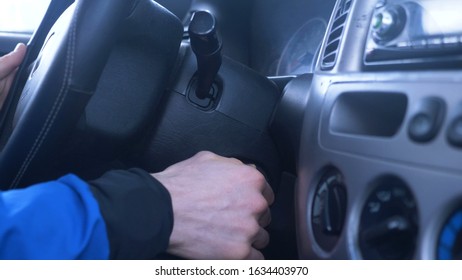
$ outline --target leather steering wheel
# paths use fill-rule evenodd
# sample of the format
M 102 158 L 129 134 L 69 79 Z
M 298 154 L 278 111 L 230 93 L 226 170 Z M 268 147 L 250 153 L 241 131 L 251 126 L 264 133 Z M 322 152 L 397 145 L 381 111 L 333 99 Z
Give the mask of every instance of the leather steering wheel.
M 148 20 L 136 21 L 129 16 L 141 10 L 146 17 L 163 15 L 167 18 L 174 17 L 154 2 L 150 0 L 81 0 L 71 1 L 53 0 L 42 23 L 29 42 L 28 51 L 0 115 L 2 150 L 0 156 L 0 189 L 9 189 L 21 187 L 34 182 L 34 175 L 47 167 L 66 142 L 75 128 L 95 90 L 115 44 L 120 40 L 120 30 L 124 28 L 133 30 L 145 28 L 141 25 Z M 179 27 L 174 27 L 181 33 L 181 23 Z

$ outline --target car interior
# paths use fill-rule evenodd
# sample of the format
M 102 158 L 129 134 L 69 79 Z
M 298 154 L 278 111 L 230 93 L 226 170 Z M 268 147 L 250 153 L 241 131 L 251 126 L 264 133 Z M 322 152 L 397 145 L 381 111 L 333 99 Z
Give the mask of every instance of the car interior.
M 458 14 L 462 2 L 455 0 L 169 0 L 52 0 L 35 32 L 0 32 L 0 54 L 6 54 L 19 42 L 28 43 L 28 52 L 0 114 L 0 185 L 5 189 L 20 188 L 71 172 L 91 181 L 110 169 L 139 167 L 154 173 L 205 150 L 253 164 L 264 174 L 275 193 L 275 203 L 271 206 L 272 222 L 268 229 L 271 240 L 264 252 L 266 259 L 462 259 L 462 129 L 462 100 L 455 92 L 462 87 L 462 31 Z

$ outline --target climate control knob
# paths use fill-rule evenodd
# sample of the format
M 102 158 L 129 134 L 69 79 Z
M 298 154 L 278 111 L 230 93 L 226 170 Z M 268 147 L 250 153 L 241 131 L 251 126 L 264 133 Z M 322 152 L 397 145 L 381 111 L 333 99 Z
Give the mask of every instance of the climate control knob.
M 462 209 L 458 209 L 447 219 L 440 232 L 439 237 L 437 248 L 437 259 L 444 260 L 462 260 Z
M 374 189 L 367 199 L 362 211 L 360 221 L 359 236 L 359 243 L 363 259 L 412 259 L 415 251 L 418 229 L 418 222 L 417 205 L 411 192 L 405 183 L 397 177 L 391 176 L 383 176 L 373 183 Z
M 323 173 L 323 175 L 319 181 L 317 186 L 313 203 L 311 220 L 314 236 L 319 246 L 326 251 L 331 251 L 337 243 L 341 235 L 345 220 L 347 208 L 347 197 L 346 188 L 343 182 L 343 178 L 339 171 L 332 167 Z

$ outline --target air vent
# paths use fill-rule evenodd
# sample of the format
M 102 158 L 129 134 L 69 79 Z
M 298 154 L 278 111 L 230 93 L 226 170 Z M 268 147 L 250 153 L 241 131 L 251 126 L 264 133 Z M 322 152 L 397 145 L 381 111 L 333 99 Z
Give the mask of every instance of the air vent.
M 339 0 L 340 4 L 336 8 L 334 20 L 328 35 L 327 43 L 323 52 L 321 66 L 322 70 L 331 70 L 335 66 L 337 59 L 338 52 L 341 40 L 344 30 L 347 17 L 353 0 Z

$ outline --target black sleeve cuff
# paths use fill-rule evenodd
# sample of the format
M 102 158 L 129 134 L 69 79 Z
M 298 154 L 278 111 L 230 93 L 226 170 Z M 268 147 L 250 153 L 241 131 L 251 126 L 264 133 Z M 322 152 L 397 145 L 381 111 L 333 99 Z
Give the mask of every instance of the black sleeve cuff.
M 100 210 L 105 221 L 110 245 L 110 259 L 154 259 L 158 254 L 163 252 L 167 249 L 173 226 L 173 214 L 171 198 L 165 187 L 148 173 L 140 169 L 135 168 L 127 171 L 121 170 L 107 172 L 99 179 L 89 182 L 92 192 L 99 204 Z

